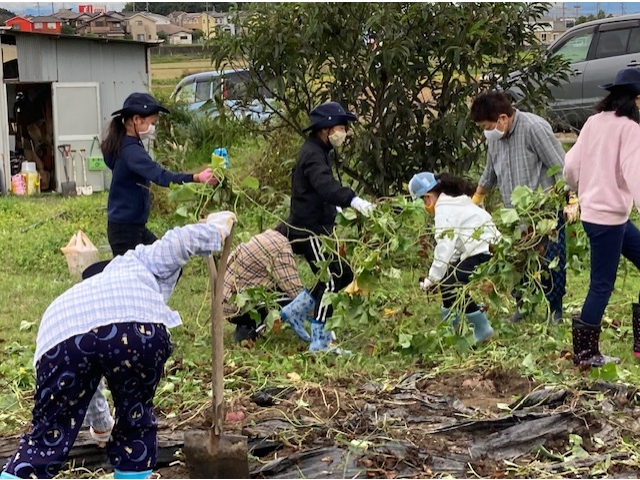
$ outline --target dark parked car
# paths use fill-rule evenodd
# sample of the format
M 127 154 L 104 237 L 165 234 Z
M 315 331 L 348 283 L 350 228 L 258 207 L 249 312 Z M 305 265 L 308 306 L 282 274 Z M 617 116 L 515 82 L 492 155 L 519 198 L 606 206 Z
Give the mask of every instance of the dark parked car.
M 578 25 L 569 30 L 549 47 L 549 55 L 562 55 L 572 63 L 567 82 L 563 82 L 559 87 L 550 86 L 554 99 L 551 103 L 550 121 L 557 129 L 581 129 L 588 117 L 594 113 L 594 107 L 607 93 L 598 86 L 612 82 L 617 71 L 629 67 L 640 67 L 640 14 L 635 14 L 593 21 Z M 516 101 L 522 98 L 522 93 L 516 86 L 509 90 Z

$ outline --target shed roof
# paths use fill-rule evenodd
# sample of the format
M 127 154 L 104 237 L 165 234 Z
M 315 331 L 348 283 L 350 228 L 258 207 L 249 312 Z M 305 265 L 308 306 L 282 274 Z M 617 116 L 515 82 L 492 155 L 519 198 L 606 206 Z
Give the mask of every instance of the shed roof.
M 80 42 L 116 43 L 123 43 L 133 45 L 143 45 L 148 48 L 156 47 L 165 42 L 161 40 L 154 42 L 145 42 L 116 38 L 111 38 L 92 36 L 86 36 L 52 33 L 45 36 L 49 38 L 54 37 L 68 39 Z M 5 28 L 0 28 L 0 36 L 36 36 L 40 37 L 44 34 L 37 32 L 30 32 Z

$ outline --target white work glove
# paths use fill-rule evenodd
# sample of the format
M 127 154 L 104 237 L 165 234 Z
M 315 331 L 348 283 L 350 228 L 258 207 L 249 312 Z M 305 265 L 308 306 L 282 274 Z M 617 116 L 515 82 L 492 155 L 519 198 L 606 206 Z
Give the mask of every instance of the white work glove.
M 352 199 L 350 206 L 356 210 L 364 215 L 368 215 L 375 209 L 375 205 L 357 196 Z
M 431 281 L 428 277 L 427 277 L 420 281 L 420 288 L 425 292 L 427 292 L 432 289 L 435 285 L 435 283 Z
M 338 213 L 342 213 L 343 209 L 341 207 L 337 206 L 336 205 L 336 210 Z
M 233 212 L 227 211 L 223 211 L 210 214 L 207 216 L 206 223 L 215 226 L 220 234 L 222 241 L 224 241 L 229 235 L 234 224 L 237 220 L 236 216 Z

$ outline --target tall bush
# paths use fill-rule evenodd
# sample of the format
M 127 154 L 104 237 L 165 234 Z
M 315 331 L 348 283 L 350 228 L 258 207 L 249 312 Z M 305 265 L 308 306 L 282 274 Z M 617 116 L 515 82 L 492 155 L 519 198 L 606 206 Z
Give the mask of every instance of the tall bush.
M 275 99 L 281 126 L 293 129 L 302 135 L 307 111 L 319 103 L 330 99 L 340 101 L 357 113 L 359 120 L 354 138 L 346 148 L 341 168 L 351 176 L 356 186 L 372 194 L 389 195 L 403 190 L 403 184 L 412 174 L 425 169 L 465 172 L 483 157 L 482 134 L 468 118 L 470 99 L 479 91 L 490 87 L 496 78 L 505 86 L 514 79 L 508 75 L 516 70 L 530 108 L 542 109 L 550 95 L 547 85 L 566 77 L 567 63 L 558 57 L 546 58 L 544 48 L 535 36 L 536 23 L 546 12 L 551 4 L 541 3 L 307 3 L 255 4 L 251 16 L 235 18 L 238 35 L 222 34 L 212 40 L 214 67 L 248 69 L 252 81 L 246 98 Z

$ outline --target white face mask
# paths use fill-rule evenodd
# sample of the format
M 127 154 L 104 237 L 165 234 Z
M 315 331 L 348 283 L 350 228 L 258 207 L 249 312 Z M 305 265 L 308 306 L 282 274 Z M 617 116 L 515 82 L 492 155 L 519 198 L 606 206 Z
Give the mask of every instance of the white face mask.
M 488 140 L 498 140 L 502 139 L 505 133 L 506 132 L 499 131 L 498 126 L 496 122 L 496 127 L 492 130 L 484 130 L 484 135 L 487 139 Z
M 149 124 L 148 129 L 145 131 L 138 131 L 139 136 L 142 140 L 146 139 L 153 138 L 155 134 L 155 125 L 153 124 Z
M 340 130 L 336 130 L 335 132 L 330 135 L 329 136 L 329 141 L 333 147 L 337 148 L 341 147 L 344 143 L 346 139 L 347 135 L 345 131 Z

